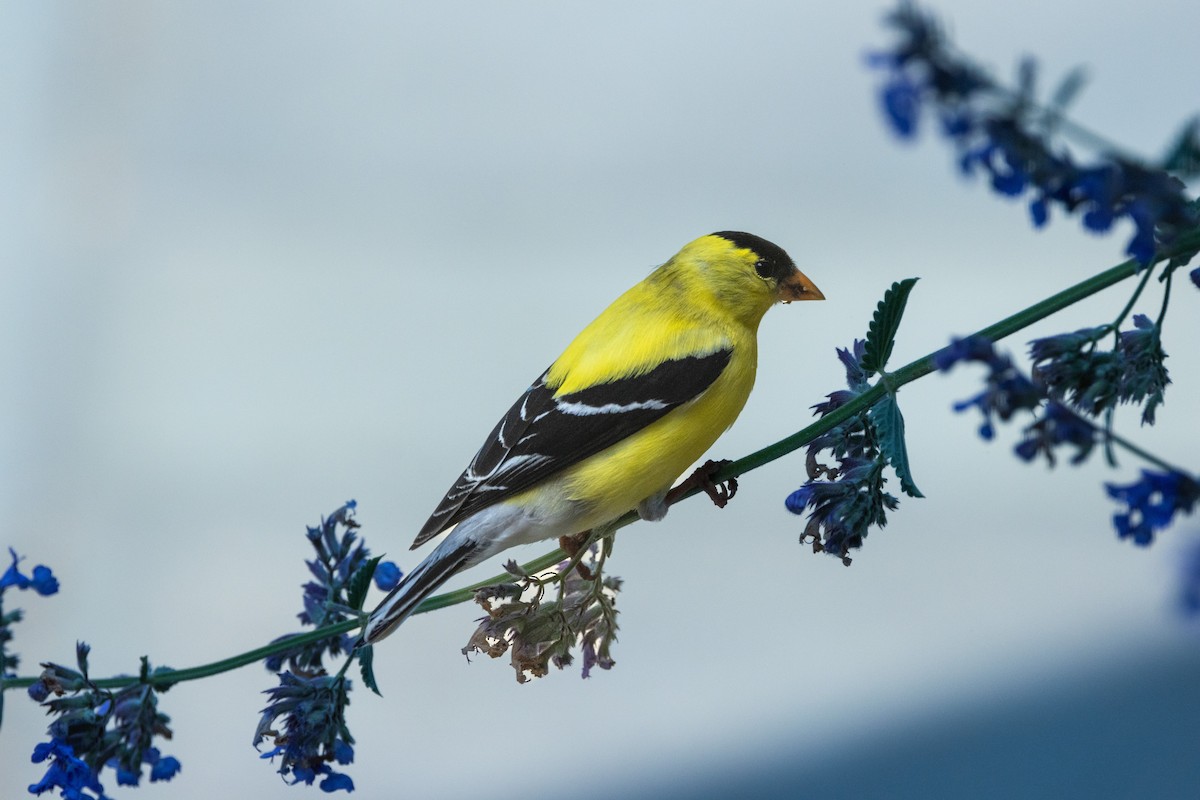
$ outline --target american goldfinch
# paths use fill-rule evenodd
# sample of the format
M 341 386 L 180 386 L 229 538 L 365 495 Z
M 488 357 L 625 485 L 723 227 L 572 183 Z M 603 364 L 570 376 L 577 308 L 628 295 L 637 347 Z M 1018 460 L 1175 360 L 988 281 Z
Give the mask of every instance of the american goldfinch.
M 739 415 L 755 382 L 758 327 L 763 315 L 774 303 L 825 298 L 779 246 L 747 232 L 720 232 L 698 238 L 611 304 L 574 339 L 558 359 L 517 399 L 417 534 L 413 550 L 452 526 L 454 530 L 374 609 L 363 631 L 364 643 L 375 643 L 395 629 L 422 600 L 456 573 L 514 545 L 582 533 L 613 520 L 635 507 L 642 518 L 656 521 L 666 515 L 666 496 L 674 481 L 708 449 Z

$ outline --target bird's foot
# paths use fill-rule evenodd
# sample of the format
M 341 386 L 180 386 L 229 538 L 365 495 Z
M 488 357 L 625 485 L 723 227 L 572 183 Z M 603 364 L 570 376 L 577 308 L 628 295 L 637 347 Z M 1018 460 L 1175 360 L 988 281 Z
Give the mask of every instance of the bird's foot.
M 737 492 L 738 486 L 737 479 L 732 477 L 719 483 L 713 482 L 713 476 L 726 465 L 732 463 L 730 460 L 709 460 L 699 467 L 687 478 L 675 487 L 667 494 L 666 501 L 668 505 L 678 501 L 694 489 L 702 489 L 718 508 L 724 508 Z
M 594 581 L 595 577 L 588 567 L 583 564 L 581 560 L 575 560 L 587 544 L 591 534 L 590 529 L 574 535 L 559 536 L 559 546 L 567 555 L 570 560 L 575 561 L 575 569 L 584 580 Z

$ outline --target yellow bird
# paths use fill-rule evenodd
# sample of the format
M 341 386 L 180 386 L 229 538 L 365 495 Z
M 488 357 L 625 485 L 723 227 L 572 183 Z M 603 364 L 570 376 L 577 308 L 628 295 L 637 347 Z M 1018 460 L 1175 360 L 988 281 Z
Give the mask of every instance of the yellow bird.
M 757 330 L 764 314 L 774 303 L 825 298 L 779 246 L 749 233 L 725 231 L 699 237 L 621 296 L 582 331 L 551 366 L 517 399 L 416 536 L 413 550 L 452 526 L 454 530 L 374 609 L 363 631 L 363 641 L 373 644 L 388 635 L 430 594 L 456 573 L 512 546 L 587 532 L 635 508 L 643 519 L 658 520 L 666 515 L 670 486 L 738 417 L 754 384 L 757 362 Z

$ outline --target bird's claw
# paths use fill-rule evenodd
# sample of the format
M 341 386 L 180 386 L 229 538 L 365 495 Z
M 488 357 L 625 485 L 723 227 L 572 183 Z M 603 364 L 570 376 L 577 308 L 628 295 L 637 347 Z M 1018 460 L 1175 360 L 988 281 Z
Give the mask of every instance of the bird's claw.
M 591 530 L 572 535 L 564 535 L 559 537 L 559 546 L 567 555 L 569 560 L 575 560 L 579 553 L 586 545 L 591 535 Z M 575 562 L 575 569 L 582 578 L 587 581 L 595 581 L 595 575 L 580 560 Z
M 733 462 L 729 460 L 709 460 L 699 467 L 686 479 L 669 492 L 666 499 L 668 504 L 676 502 L 692 490 L 697 488 L 705 492 L 715 505 L 719 508 L 724 508 L 735 495 L 738 488 L 738 482 L 735 477 L 731 477 L 719 483 L 713 482 L 713 476 L 725 466 Z

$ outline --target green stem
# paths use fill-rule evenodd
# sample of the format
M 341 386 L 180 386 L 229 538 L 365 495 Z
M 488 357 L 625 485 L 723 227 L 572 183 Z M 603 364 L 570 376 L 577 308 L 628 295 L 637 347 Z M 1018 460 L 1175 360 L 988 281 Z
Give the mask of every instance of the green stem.
M 150 678 L 149 683 L 159 688 L 167 687 L 176 683 L 204 678 L 255 663 L 284 650 L 317 642 L 327 638 L 351 632 L 361 627 L 363 619 L 352 619 L 298 634 L 225 659 L 189 668 L 162 672 Z M 504 581 L 505 576 L 497 576 L 476 583 L 462 589 L 428 598 L 415 609 L 414 614 L 424 613 L 471 600 L 478 589 Z M 562 551 L 555 550 L 524 565 L 525 571 L 536 572 L 544 570 L 558 563 L 566 557 Z M 92 681 L 99 688 L 120 688 L 137 682 L 137 677 L 119 676 Z M 3 689 L 27 687 L 37 681 L 34 676 L 5 678 Z
M 1165 317 L 1169 303 L 1172 278 L 1175 270 L 1168 270 L 1163 277 L 1164 287 L 1160 310 L 1156 321 L 1155 332 L 1156 340 L 1160 340 Z
M 1119 343 L 1120 327 L 1131 311 L 1142 293 L 1154 269 L 1148 267 L 1144 272 L 1142 278 L 1121 312 L 1110 326 Z
M 479 589 L 512 580 L 512 576 L 506 572 L 458 590 L 431 597 L 422 602 L 413 613 L 418 614 L 425 613 L 472 600 L 476 591 Z M 537 573 L 550 568 L 567 558 L 566 552 L 556 549 L 521 566 L 527 573 Z
M 1152 454 L 1130 441 L 1110 431 L 1104 431 L 1106 440 L 1115 443 L 1143 460 L 1156 466 L 1168 472 L 1173 472 L 1187 475 L 1188 472 Z
M 773 444 L 726 465 L 713 476 L 717 482 L 739 476 L 791 453 L 850 418 L 867 410 L 889 390 L 882 381 L 805 428 Z M 981 336 L 997 342 L 1073 304 L 1114 285 L 1138 272 L 1138 262 L 1130 259 L 976 332 Z M 363 619 L 353 619 L 296 635 L 226 659 L 195 667 L 160 673 L 149 680 L 152 685 L 160 687 L 211 676 L 254 663 L 285 650 L 359 629 Z M 483 580 L 461 589 L 428 598 L 416 608 L 415 615 L 470 601 L 478 589 L 508 580 L 510 576 L 506 573 Z M 933 371 L 935 351 L 890 373 L 889 385 L 894 390 Z M 561 550 L 556 549 L 523 565 L 525 572 L 537 573 L 558 564 L 568 556 Z M 1159 257 L 1159 261 L 1200 245 L 1199 229 L 1178 238 L 1176 246 Z M 137 682 L 137 678 L 125 676 L 95 680 L 95 685 L 102 688 L 119 688 Z M 1172 468 L 1123 439 L 1114 437 L 1114 441 L 1145 459 L 1165 468 Z M 35 677 L 6 678 L 0 684 L 0 689 L 27 687 L 36 681 Z M 629 512 L 611 524 L 609 533 L 636 521 L 636 512 Z

